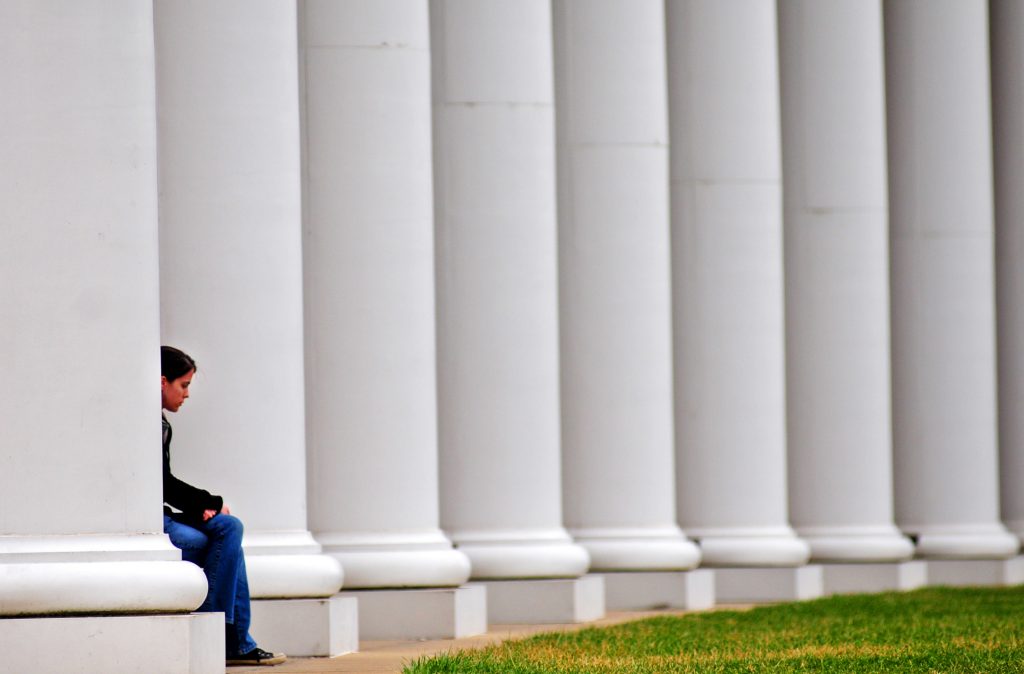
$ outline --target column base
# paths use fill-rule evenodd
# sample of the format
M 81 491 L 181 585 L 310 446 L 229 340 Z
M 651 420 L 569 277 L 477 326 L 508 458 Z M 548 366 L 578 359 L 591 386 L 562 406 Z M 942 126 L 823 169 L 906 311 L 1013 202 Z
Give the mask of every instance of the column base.
M 916 556 L 924 559 L 955 560 L 989 560 L 1008 559 L 1015 555 L 1020 547 L 1020 540 L 1004 528 L 1001 523 L 993 524 L 967 525 L 909 526 L 904 528 L 916 538 Z
M 3 645 L 3 671 L 43 674 L 64 674 L 71 671 L 81 674 L 109 674 L 113 672 L 145 672 L 149 674 L 223 674 L 225 670 L 224 618 L 222 613 L 173 615 L 12 618 L 0 619 L 0 641 Z
M 336 560 L 322 554 L 322 547 L 307 530 L 247 530 L 243 541 L 250 592 L 252 599 L 327 598 L 339 591 L 344 578 L 342 569 Z
M 561 579 L 488 581 L 479 583 L 480 587 L 486 587 L 488 620 L 493 624 L 555 624 L 588 622 L 605 616 L 605 589 L 603 576 L 588 575 L 579 578 Z
M 1024 555 L 1001 560 L 926 560 L 928 585 L 933 586 L 941 585 L 954 586 L 1006 586 L 1024 583 Z
M 824 586 L 822 568 L 818 564 L 798 567 L 784 568 L 715 568 L 715 584 L 716 600 L 720 604 L 770 603 L 818 598 L 824 594 Z
M 181 561 L 181 553 L 164 534 L 86 535 L 25 536 L 0 536 L 0 612 L 0 616 L 38 617 L 81 615 L 186 613 L 199 607 L 208 592 L 208 583 L 202 570 L 194 564 Z
M 343 577 L 342 569 L 337 560 L 322 554 L 306 554 L 254 555 L 246 554 L 246 567 L 251 596 L 256 599 L 315 598 L 326 598 L 336 594 L 342 585 Z
M 343 592 L 337 596 L 358 599 L 359 637 L 364 640 L 452 639 L 481 634 L 487 631 L 487 594 L 485 588 L 471 584 L 456 588 L 385 590 L 363 590 Z
M 647 571 L 683 571 L 693 569 L 701 562 L 701 550 L 691 541 L 687 540 L 678 527 L 639 528 L 571 529 L 570 533 L 576 543 L 584 548 L 590 556 L 590 572 Z
M 825 595 L 840 594 L 867 593 L 891 591 L 904 591 L 918 588 L 927 584 L 927 564 L 921 560 L 893 563 L 868 563 L 858 564 L 824 563 L 820 565 L 823 574 L 824 590 Z
M 893 525 L 866 526 L 798 527 L 795 532 L 811 547 L 811 560 L 816 563 L 850 563 L 854 564 L 903 562 L 911 559 L 915 553 L 913 543 Z
M 651 610 L 669 608 L 696 610 L 711 608 L 715 603 L 715 572 L 706 568 L 689 571 L 663 572 L 619 572 L 602 574 L 605 587 L 605 605 L 607 610 Z
M 4 573 L 0 575 L 0 616 L 13 616 L 90 615 L 116 613 L 156 613 L 187 612 L 200 607 L 209 588 L 206 578 L 199 566 L 181 561 L 69 562 L 58 563 L 2 564 Z
M 472 581 L 568 578 L 578 578 L 588 571 L 591 561 L 585 547 L 575 544 L 563 528 L 541 529 L 451 532 L 451 536 L 459 551 L 465 554 L 472 563 Z
M 460 587 L 469 579 L 471 561 L 461 552 L 453 549 L 451 543 L 440 530 L 420 532 L 357 534 L 345 533 L 318 533 L 317 538 L 322 543 L 324 552 L 339 562 L 344 570 L 344 589 L 382 589 Z
M 1004 526 L 1014 535 L 1017 536 L 1020 541 L 1024 542 L 1024 519 L 1009 519 L 1003 521 Z
M 336 596 L 329 598 L 309 599 L 253 600 L 251 604 L 252 618 L 251 632 L 255 640 L 267 650 L 282 651 L 290 656 L 303 657 L 330 657 L 358 651 L 359 635 L 357 599 Z
M 804 565 L 809 561 L 811 552 L 810 547 L 806 542 L 796 537 L 792 530 L 787 527 L 766 528 L 760 529 L 713 529 L 689 532 L 691 536 L 698 540 L 702 555 L 702 565 L 710 567 L 727 567 L 750 568 L 773 567 L 796 567 Z

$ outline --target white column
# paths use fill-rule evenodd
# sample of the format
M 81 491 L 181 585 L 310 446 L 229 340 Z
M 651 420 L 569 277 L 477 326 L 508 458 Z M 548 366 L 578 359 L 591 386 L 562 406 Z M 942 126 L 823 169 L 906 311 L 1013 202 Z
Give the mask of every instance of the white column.
M 882 562 L 908 559 L 914 547 L 894 526 L 890 402 L 888 228 L 882 11 L 881 2 L 790 0 L 779 4 L 784 185 L 788 436 L 791 521 L 810 546 L 814 560 L 837 562 Z
M 1024 366 L 1024 190 L 1020 189 L 1024 175 L 1024 21 L 1024 5 L 1018 2 L 997 2 L 990 3 L 992 34 L 992 65 L 995 190 L 995 247 L 997 315 L 997 351 L 1001 513 L 1004 523 L 1020 538 L 1024 539 L 1024 437 Z
M 795 566 L 808 561 L 808 545 L 795 537 L 787 522 L 787 492 L 783 323 L 782 220 L 776 16 L 774 3 L 750 0 L 723 3 L 712 0 L 684 0 L 667 4 L 670 114 L 678 512 L 680 524 L 700 542 L 706 566 Z
M 590 554 L 594 571 L 690 569 L 699 562 L 699 550 L 685 538 L 675 522 L 668 178 L 668 134 L 663 1 L 601 0 L 581 4 L 572 0 L 555 0 L 554 7 L 558 157 L 558 194 L 563 476 L 565 519 L 572 535 Z
M 0 130 L 0 247 L 5 252 L 0 271 L 0 356 L 5 384 L 0 399 L 4 412 L 0 432 L 0 616 L 87 614 L 187 613 L 202 603 L 207 587 L 200 569 L 184 561 L 162 532 L 159 409 L 156 147 L 151 2 L 95 2 L 7 2 L 0 5 L 0 80 L 4 83 Z M 142 671 L 147 654 L 136 642 L 110 641 L 130 634 L 148 644 L 160 639 L 185 653 L 192 647 L 187 617 L 92 617 L 0 621 L 4 666 L 12 671 L 57 671 L 71 661 L 78 672 L 101 672 L 113 652 L 122 666 Z M 210 671 L 210 662 L 223 666 L 223 655 L 196 642 L 192 655 L 161 664 L 158 671 Z M 206 636 L 222 638 L 222 627 L 204 620 Z M 86 648 L 90 634 L 102 650 Z
M 997 558 L 1012 555 L 1019 543 L 999 522 L 999 486 L 996 430 L 992 170 L 989 88 L 987 3 L 982 0 L 907 1 L 886 3 L 884 16 L 888 112 L 891 215 L 894 467 L 896 517 L 901 528 L 917 537 L 919 556 L 946 558 Z
M 588 569 L 587 551 L 573 544 L 562 524 L 560 451 L 554 126 L 550 4 L 545 0 L 436 0 L 430 4 L 433 50 L 438 306 L 438 362 L 443 526 L 472 561 L 474 578 L 578 577 Z
M 7 254 L 0 270 L 0 355 L 6 379 L 0 440 L 5 455 L 0 485 L 0 615 L 90 612 L 189 611 L 203 601 L 205 581 L 181 556 L 162 533 L 158 417 L 158 309 L 156 172 L 151 17 L 149 3 L 85 3 L 72 7 L 50 2 L 29 13 L 7 4 L 0 13 L 0 67 L 5 85 L 4 123 L 0 128 L 0 191 L 6 215 L 0 233 Z
M 323 555 L 306 526 L 299 136 L 296 17 L 295 6 L 270 0 L 233 0 L 211 4 L 197 0 L 158 0 L 155 5 L 159 150 L 161 307 L 163 341 L 189 352 L 199 365 L 189 402 L 171 420 L 175 430 L 172 458 L 176 476 L 220 494 L 246 526 L 244 545 L 253 597 L 327 597 L 342 585 L 339 563 Z
M 469 564 L 439 529 L 433 269 L 429 38 L 426 2 L 414 0 L 362 1 L 306 0 L 302 6 L 305 103 L 305 268 L 307 344 L 307 375 L 311 521 L 318 541 L 346 567 L 346 588 L 458 586 L 469 577 Z

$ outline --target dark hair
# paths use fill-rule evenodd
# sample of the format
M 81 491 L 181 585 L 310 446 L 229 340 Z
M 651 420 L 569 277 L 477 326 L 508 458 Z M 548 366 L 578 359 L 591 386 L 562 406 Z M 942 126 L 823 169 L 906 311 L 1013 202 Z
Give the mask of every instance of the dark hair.
M 169 381 L 173 381 L 197 369 L 196 363 L 191 356 L 176 348 L 169 346 L 161 346 L 161 371 L 163 376 Z

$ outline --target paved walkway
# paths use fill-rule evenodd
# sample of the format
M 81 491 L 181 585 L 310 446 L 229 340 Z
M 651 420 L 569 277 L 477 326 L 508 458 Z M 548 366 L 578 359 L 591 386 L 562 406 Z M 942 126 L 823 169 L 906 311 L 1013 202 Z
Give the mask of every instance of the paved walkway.
M 458 639 L 407 641 L 365 641 L 360 643 L 360 652 L 332 658 L 291 659 L 286 663 L 273 667 L 231 667 L 227 669 L 228 674 L 241 674 L 251 672 L 262 672 L 266 674 L 383 673 L 400 673 L 403 667 L 417 658 L 450 651 L 477 648 L 509 639 L 520 638 L 542 632 L 575 630 L 585 627 L 615 624 L 657 615 L 680 615 L 688 612 L 681 610 L 664 610 L 637 612 L 611 612 L 603 619 L 582 624 L 528 625 L 492 625 L 490 631 L 482 635 Z

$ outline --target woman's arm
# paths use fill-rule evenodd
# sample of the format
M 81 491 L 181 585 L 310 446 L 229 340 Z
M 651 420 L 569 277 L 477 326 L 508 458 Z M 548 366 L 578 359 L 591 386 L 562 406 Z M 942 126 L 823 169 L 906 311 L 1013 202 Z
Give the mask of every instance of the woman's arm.
M 212 494 L 205 490 L 197 488 L 177 478 L 172 474 L 170 466 L 170 443 L 172 435 L 171 427 L 166 418 L 162 418 L 163 434 L 163 499 L 165 503 L 188 514 L 205 520 L 210 518 L 204 516 L 205 511 L 212 510 L 219 513 L 224 506 L 222 497 Z
M 223 500 L 221 496 L 214 495 L 207 491 L 193 486 L 177 478 L 171 473 L 168 459 L 164 465 L 163 486 L 164 502 L 186 513 L 200 515 L 207 510 L 221 511 L 223 507 Z

